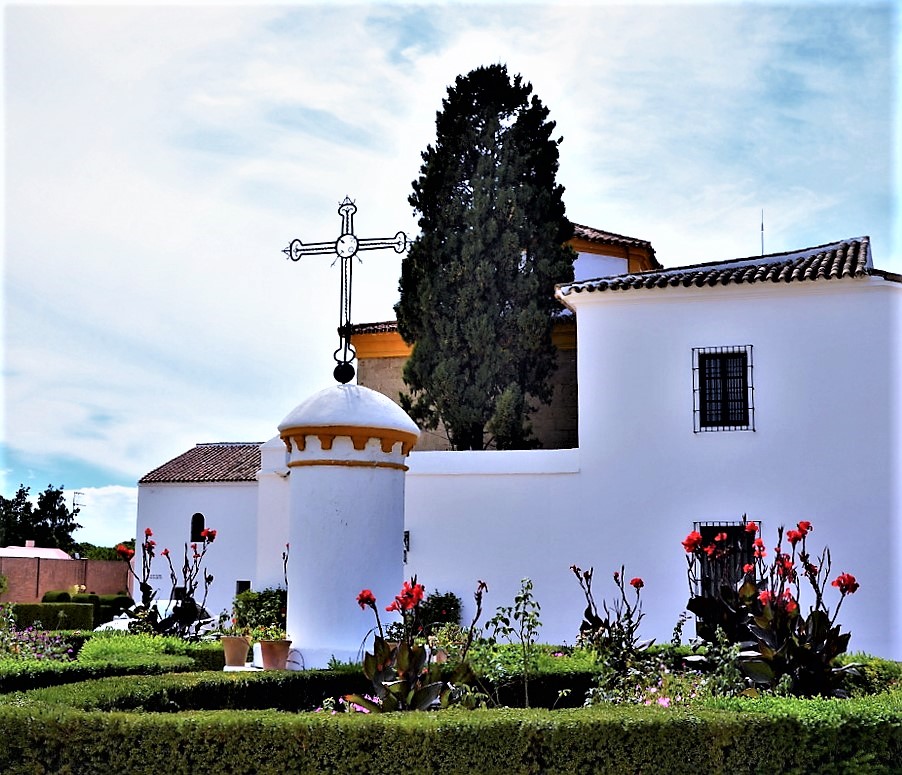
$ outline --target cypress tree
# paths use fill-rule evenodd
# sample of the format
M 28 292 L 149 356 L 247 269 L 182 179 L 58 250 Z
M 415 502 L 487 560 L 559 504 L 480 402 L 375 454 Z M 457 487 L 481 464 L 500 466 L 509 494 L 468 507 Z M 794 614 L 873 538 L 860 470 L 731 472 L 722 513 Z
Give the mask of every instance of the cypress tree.
M 442 423 L 454 449 L 519 448 L 534 446 L 528 419 L 537 401 L 550 403 L 552 391 L 549 383 L 556 361 L 551 335 L 554 313 L 560 309 L 553 296 L 554 284 L 573 280 L 573 252 L 563 244 L 573 234 L 562 199 L 563 187 L 556 183 L 561 138 L 552 138 L 555 126 L 547 109 L 518 74 L 511 79 L 504 64 L 481 67 L 456 79 L 436 116 L 436 145 L 428 145 L 409 202 L 418 215 L 420 231 L 402 265 L 399 302 L 395 307 L 400 335 L 414 347 L 403 374 L 410 393 L 402 397 L 402 405 L 428 430 Z

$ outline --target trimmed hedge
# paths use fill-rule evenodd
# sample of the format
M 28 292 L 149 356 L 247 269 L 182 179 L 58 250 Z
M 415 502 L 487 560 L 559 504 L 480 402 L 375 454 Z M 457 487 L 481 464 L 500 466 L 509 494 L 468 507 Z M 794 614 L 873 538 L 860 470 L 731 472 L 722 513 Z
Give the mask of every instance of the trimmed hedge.
M 51 590 L 44 593 L 41 600 L 42 603 L 54 603 L 71 602 L 71 594 L 66 590 Z
M 282 775 L 287 772 L 602 773 L 653 772 L 682 773 L 895 773 L 902 758 L 902 692 L 851 700 L 719 700 L 693 709 L 632 706 L 600 706 L 586 709 L 546 710 L 441 711 L 432 713 L 362 714 L 289 713 L 276 711 L 183 711 L 184 706 L 211 706 L 211 696 L 238 698 L 291 696 L 321 679 L 312 672 L 306 679 L 302 673 L 230 673 L 114 679 L 24 693 L 0 705 L 0 771 L 5 773 L 110 772 L 189 774 L 207 770 Z M 79 709 L 117 706 L 131 693 L 134 712 Z
M 36 621 L 41 622 L 42 628 L 46 630 L 55 630 L 62 629 L 71 630 L 80 629 L 91 630 L 94 626 L 94 605 L 86 603 L 61 602 L 57 603 L 14 603 L 12 607 L 18 629 L 24 629 L 30 626 Z M 59 617 L 63 614 L 62 625 Z
M 16 660 L 4 661 L 0 660 L 0 695 L 25 691 L 32 689 L 77 683 L 83 681 L 111 676 L 142 675 L 158 675 L 177 671 L 188 672 L 196 669 L 194 660 L 187 656 L 165 655 L 154 655 L 146 658 L 120 662 L 116 664 L 51 661 Z M 4 699 L 0 696 L 0 703 Z

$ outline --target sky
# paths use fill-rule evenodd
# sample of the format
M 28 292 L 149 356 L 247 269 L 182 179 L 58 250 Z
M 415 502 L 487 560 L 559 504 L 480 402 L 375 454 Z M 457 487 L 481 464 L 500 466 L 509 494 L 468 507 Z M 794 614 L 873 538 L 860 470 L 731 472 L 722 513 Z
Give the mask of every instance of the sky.
M 561 135 L 559 179 L 571 221 L 651 241 L 664 267 L 760 255 L 762 210 L 765 253 L 788 251 L 869 234 L 876 266 L 902 273 L 902 220 L 899 205 L 899 12 L 894 2 L 496 3 L 402 2 L 149 5 L 8 4 L 3 7 L 3 232 L 0 424 L 0 493 L 9 498 L 22 483 L 35 495 L 53 483 L 80 505 L 78 539 L 107 546 L 134 535 L 138 478 L 201 441 L 265 441 L 297 403 L 333 382 L 340 275 L 328 255 L 288 261 L 281 251 L 291 240 L 330 241 L 340 236 L 339 202 L 347 195 L 357 204 L 357 237 L 416 236 L 417 218 L 407 201 L 448 85 L 477 66 L 502 63 L 531 83 Z M 388 250 L 363 253 L 354 268 L 353 323 L 392 320 L 402 256 Z

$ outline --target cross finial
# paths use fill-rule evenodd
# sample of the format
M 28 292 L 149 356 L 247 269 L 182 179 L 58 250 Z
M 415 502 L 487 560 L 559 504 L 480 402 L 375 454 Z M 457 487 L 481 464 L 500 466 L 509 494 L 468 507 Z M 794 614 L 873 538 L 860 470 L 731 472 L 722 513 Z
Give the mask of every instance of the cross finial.
M 348 196 L 339 204 L 338 213 L 342 219 L 341 233 L 335 242 L 324 242 L 305 244 L 298 239 L 293 240 L 282 252 L 294 262 L 306 255 L 335 253 L 336 260 L 341 259 L 341 273 L 340 308 L 338 332 L 339 336 L 339 346 L 332 354 L 337 364 L 332 374 L 339 383 L 346 384 L 354 378 L 355 370 L 352 363 L 357 356 L 350 341 L 352 326 L 350 319 L 353 257 L 361 250 L 371 250 L 391 247 L 398 253 L 402 253 L 407 247 L 407 236 L 399 230 L 393 238 L 379 238 L 359 239 L 354 235 L 353 218 L 358 208 Z

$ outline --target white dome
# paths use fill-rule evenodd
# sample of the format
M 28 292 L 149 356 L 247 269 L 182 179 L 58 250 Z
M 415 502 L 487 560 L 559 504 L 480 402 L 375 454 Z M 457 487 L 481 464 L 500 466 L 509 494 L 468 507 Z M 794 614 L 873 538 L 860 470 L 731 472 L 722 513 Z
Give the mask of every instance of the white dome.
M 344 426 L 395 430 L 419 436 L 419 430 L 411 418 L 397 405 L 381 393 L 359 385 L 345 384 L 331 386 L 311 396 L 292 410 L 278 426 L 280 432 L 298 428 L 313 427 Z

